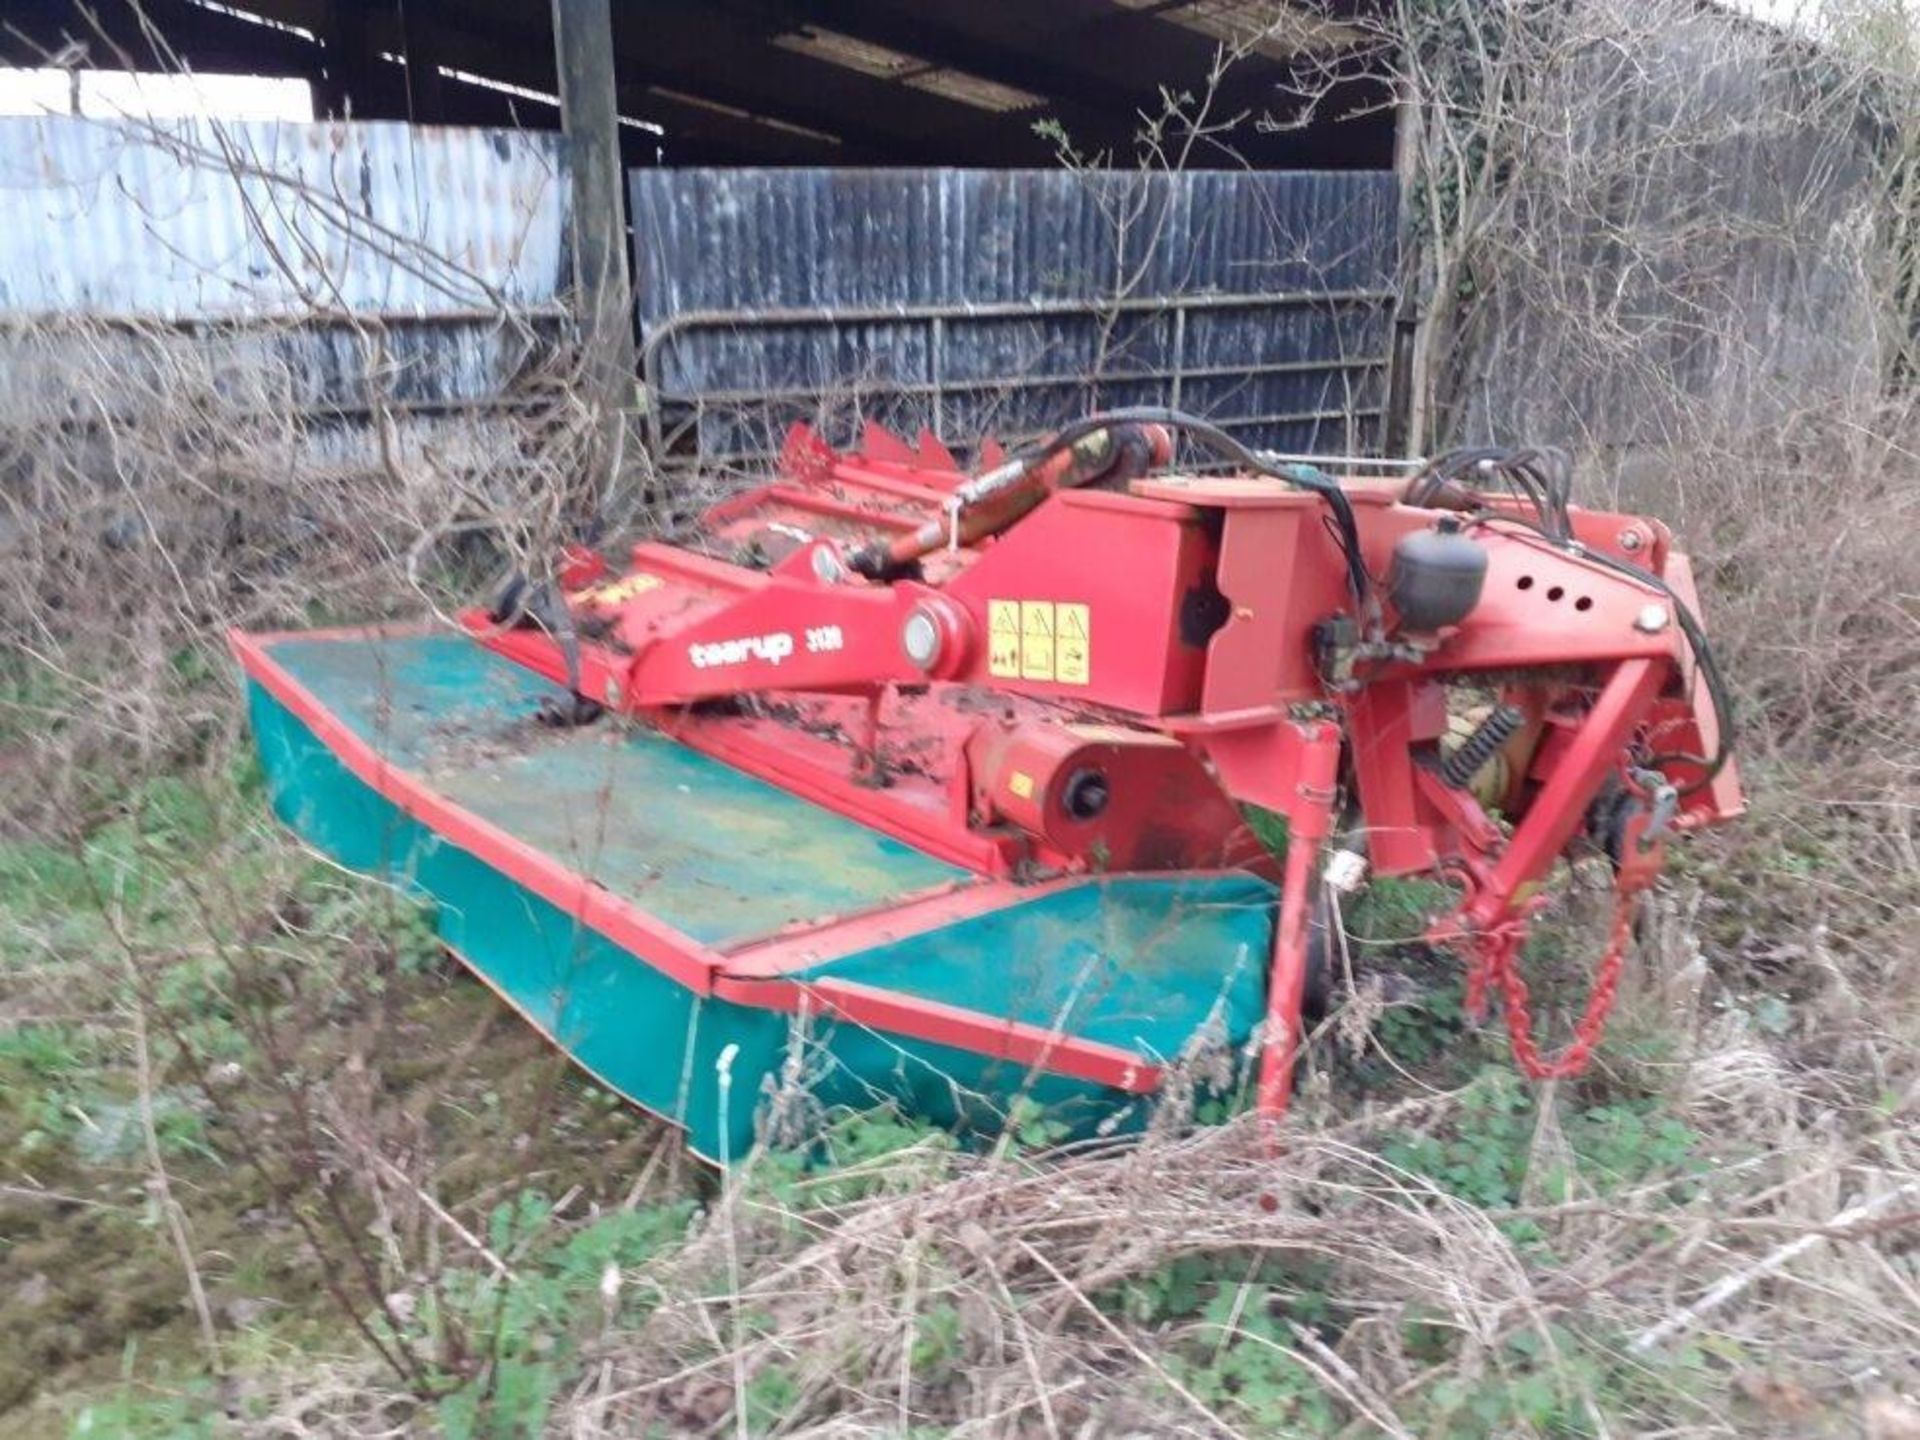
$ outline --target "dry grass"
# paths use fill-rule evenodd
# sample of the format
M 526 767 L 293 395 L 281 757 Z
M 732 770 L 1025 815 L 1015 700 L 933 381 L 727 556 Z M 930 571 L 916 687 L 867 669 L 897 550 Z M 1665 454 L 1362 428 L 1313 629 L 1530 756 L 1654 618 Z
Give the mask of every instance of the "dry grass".
M 1914 1383 L 1912 1282 L 1883 1252 L 1886 1226 L 1917 1208 L 1915 1156 L 1886 1130 L 1860 1159 L 1845 1140 L 1796 1119 L 1750 1137 L 1743 1161 L 1676 1202 L 1669 1178 L 1609 1194 L 1491 1212 L 1380 1156 L 1382 1139 L 1445 1124 L 1452 1098 L 1443 1095 L 1300 1131 L 1270 1160 L 1247 1123 L 1152 1140 L 1118 1154 L 1028 1162 L 947 1162 L 948 1179 L 924 1185 L 925 1155 L 892 1160 L 900 1175 L 861 1203 L 798 1212 L 759 1199 L 749 1183 L 713 1209 L 698 1240 L 628 1282 L 658 1288 L 664 1302 L 638 1334 L 618 1338 L 571 1408 L 573 1434 L 630 1434 L 650 1423 L 712 1425 L 759 1376 L 783 1375 L 781 1433 L 899 1433 L 917 1424 L 953 1434 L 1258 1433 L 1315 1412 L 1300 1399 L 1316 1386 L 1351 1433 L 1446 1433 L 1465 1420 L 1447 1385 L 1545 1376 L 1556 1392 L 1549 1411 L 1577 1430 L 1582 1413 L 1628 1429 L 1713 1433 L 1724 1422 L 1725 1389 L 1702 1371 L 1698 1341 L 1748 1357 L 1734 1381 L 1806 1394 L 1806 1421 L 1829 1417 L 1842 1434 L 1860 1399 L 1820 1375 L 1832 1366 L 1865 1392 Z M 1702 1279 L 1741 1276 L 1781 1243 L 1819 1234 L 1855 1194 L 1883 1204 L 1690 1327 L 1672 1342 L 1635 1349 L 1632 1339 L 1675 1312 Z M 1795 1109 L 1777 1071 L 1741 1074 L 1735 1050 L 1691 1061 L 1684 1115 L 1757 1099 L 1756 1118 Z M 1192 1358 L 1235 1346 L 1275 1346 L 1311 1383 L 1277 1401 L 1249 1387 L 1222 1395 Z M 1196 1257 L 1225 1294 L 1252 1308 L 1166 1314 L 1128 1301 Z M 1415 1320 L 1447 1357 L 1436 1364 L 1407 1342 Z M 737 1289 L 723 1281 L 735 1250 L 753 1261 Z M 1327 1314 L 1293 1320 L 1303 1294 L 1324 1298 Z M 930 1343 L 930 1317 L 952 1321 L 952 1337 Z M 1714 1148 L 1742 1149 L 1721 1123 Z M 733 1341 L 744 1312 L 752 1339 Z

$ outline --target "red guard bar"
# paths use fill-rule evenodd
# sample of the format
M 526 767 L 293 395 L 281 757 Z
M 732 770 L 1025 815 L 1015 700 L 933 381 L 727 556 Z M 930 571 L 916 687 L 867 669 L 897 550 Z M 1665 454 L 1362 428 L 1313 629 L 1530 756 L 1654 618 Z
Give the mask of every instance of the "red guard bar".
M 1546 872 L 1581 822 L 1606 773 L 1618 764 L 1626 746 L 1664 682 L 1671 662 L 1664 658 L 1640 657 L 1619 661 L 1571 743 L 1492 870 L 1488 883 L 1466 908 L 1464 919 L 1476 929 L 1490 929 L 1508 917 L 1521 888 Z

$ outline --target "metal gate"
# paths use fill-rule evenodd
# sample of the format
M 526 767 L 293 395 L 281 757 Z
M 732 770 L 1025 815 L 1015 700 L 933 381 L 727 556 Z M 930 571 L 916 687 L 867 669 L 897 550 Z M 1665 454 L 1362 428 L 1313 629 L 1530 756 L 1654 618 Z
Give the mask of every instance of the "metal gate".
M 1295 451 L 1368 451 L 1379 444 L 1390 330 L 1397 191 L 1390 173 L 695 169 L 634 171 L 630 177 L 649 436 L 657 456 L 710 465 L 749 462 L 771 453 L 793 419 L 811 419 L 841 440 L 864 418 L 932 433 L 962 450 L 989 434 L 1009 439 L 1052 427 L 1094 407 L 1167 403 L 1208 415 L 1255 445 Z

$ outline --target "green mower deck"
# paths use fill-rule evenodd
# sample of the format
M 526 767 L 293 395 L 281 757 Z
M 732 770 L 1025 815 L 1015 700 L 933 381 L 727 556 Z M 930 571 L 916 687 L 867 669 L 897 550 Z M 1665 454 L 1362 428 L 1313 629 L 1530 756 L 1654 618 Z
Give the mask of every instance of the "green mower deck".
M 1147 1116 L 1171 1062 L 1205 1047 L 1241 1060 L 1262 1009 L 1273 892 L 1267 882 L 1240 872 L 1079 876 L 1022 884 L 975 874 L 647 728 L 612 720 L 555 730 L 536 717 L 559 688 L 457 634 L 368 630 L 234 638 L 272 803 L 280 817 L 329 856 L 432 901 L 441 938 L 468 967 L 580 1065 L 631 1101 L 685 1128 L 691 1149 L 725 1164 L 759 1141 L 806 1133 L 824 1109 L 890 1104 L 939 1126 L 995 1134 L 1024 1095 L 1077 1135 L 1136 1128 Z

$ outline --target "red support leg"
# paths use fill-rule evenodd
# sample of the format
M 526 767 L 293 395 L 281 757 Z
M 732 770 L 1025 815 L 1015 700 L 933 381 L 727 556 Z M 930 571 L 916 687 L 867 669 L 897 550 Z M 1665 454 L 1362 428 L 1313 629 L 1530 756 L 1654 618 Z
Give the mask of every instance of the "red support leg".
M 1668 661 L 1636 658 L 1620 661 L 1595 700 L 1586 718 L 1497 861 L 1485 887 L 1466 908 L 1465 919 L 1472 929 L 1491 929 L 1510 916 L 1523 889 L 1546 874 L 1584 818 L 1585 812 L 1609 772 L 1615 768 L 1636 728 L 1643 723 L 1670 670 Z
M 1302 727 L 1294 806 L 1290 811 L 1286 861 L 1269 971 L 1268 1000 L 1257 1094 L 1257 1112 L 1270 1124 L 1283 1118 L 1291 1096 L 1293 1068 L 1301 1038 L 1301 1011 L 1306 982 L 1310 899 L 1322 844 L 1330 828 L 1340 752 L 1340 733 L 1332 724 L 1317 723 Z

